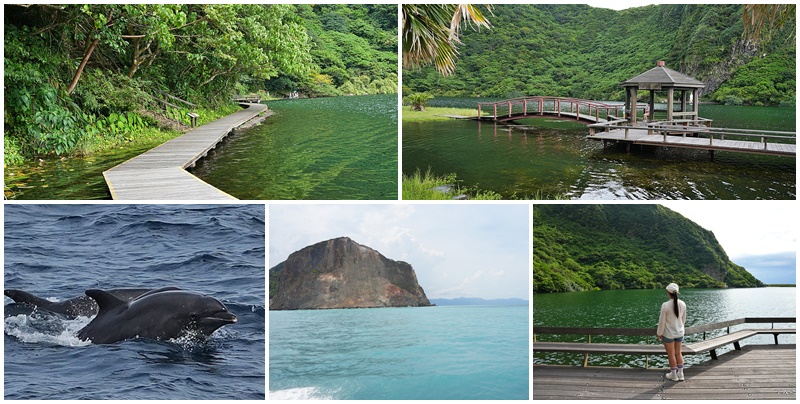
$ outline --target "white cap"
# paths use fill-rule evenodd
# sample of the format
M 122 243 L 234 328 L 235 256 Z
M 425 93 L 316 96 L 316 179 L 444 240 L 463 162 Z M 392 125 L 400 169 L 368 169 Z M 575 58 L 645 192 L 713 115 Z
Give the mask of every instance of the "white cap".
M 667 291 L 674 294 L 674 293 L 678 293 L 679 289 L 678 285 L 674 283 L 670 283 L 666 288 Z

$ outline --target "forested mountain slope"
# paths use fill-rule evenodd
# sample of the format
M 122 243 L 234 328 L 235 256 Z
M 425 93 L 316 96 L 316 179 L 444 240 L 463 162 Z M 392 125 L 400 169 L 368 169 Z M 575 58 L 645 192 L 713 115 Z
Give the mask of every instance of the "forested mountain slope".
M 707 99 L 723 102 L 762 105 L 795 104 L 795 20 L 776 30 L 771 30 L 764 40 L 757 42 L 742 39 L 742 5 L 701 4 L 685 5 L 653 5 L 617 11 L 581 5 L 518 5 L 492 5 L 491 30 L 465 28 L 455 75 L 443 79 L 431 67 L 416 72 L 404 71 L 404 91 L 456 96 L 510 97 L 526 95 L 567 96 L 603 100 L 622 100 L 625 92 L 618 84 L 655 66 L 657 60 L 665 60 L 666 66 L 708 83 L 704 93 Z
M 534 249 L 533 286 L 535 292 L 555 292 L 603 289 L 637 289 L 662 287 L 671 282 L 677 283 L 682 287 L 753 287 L 765 285 L 742 267 L 732 263 L 712 232 L 706 230 L 679 214 L 660 205 L 638 205 L 534 205 Z

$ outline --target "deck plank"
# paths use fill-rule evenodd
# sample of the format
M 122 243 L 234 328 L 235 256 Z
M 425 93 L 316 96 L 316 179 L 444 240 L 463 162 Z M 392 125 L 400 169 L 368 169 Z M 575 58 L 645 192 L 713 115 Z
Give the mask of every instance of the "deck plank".
M 796 399 L 796 346 L 792 345 L 751 345 L 743 347 L 741 351 L 732 351 L 720 356 L 718 360 L 705 362 L 685 369 L 686 381 L 678 383 L 665 379 L 665 369 L 640 369 L 593 367 L 585 368 L 569 366 L 543 365 L 533 365 L 533 400 L 551 399 Z
M 248 108 L 241 110 L 195 129 L 107 170 L 103 174 L 113 199 L 122 200 L 235 200 L 236 198 L 206 183 L 185 170 L 203 157 L 234 129 L 252 119 L 266 109 L 266 104 L 251 104 Z

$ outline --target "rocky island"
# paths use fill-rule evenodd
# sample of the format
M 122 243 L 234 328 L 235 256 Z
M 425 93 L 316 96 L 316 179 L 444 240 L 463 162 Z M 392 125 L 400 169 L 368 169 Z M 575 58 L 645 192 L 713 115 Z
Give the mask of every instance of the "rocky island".
M 311 245 L 293 253 L 284 261 L 269 270 L 270 283 L 269 288 L 269 310 L 322 309 L 427 306 L 432 306 L 418 282 L 415 272 L 411 265 L 405 262 L 388 259 L 377 251 L 354 241 L 347 237 L 341 237 Z

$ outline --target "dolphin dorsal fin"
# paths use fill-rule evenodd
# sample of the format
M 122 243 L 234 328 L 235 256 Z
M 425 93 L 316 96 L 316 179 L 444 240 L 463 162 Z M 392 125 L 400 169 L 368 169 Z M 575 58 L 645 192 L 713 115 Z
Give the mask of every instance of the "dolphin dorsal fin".
M 121 305 L 127 305 L 127 302 L 118 298 L 110 293 L 104 290 L 92 289 L 93 290 L 88 290 L 84 293 L 91 298 L 96 301 L 99 307 L 99 311 L 98 315 L 110 310 Z
M 47 306 L 50 302 L 46 300 L 29 293 L 21 290 L 11 289 L 4 290 L 4 294 L 13 300 L 17 303 L 22 304 L 27 304 L 36 306 L 43 307 Z

